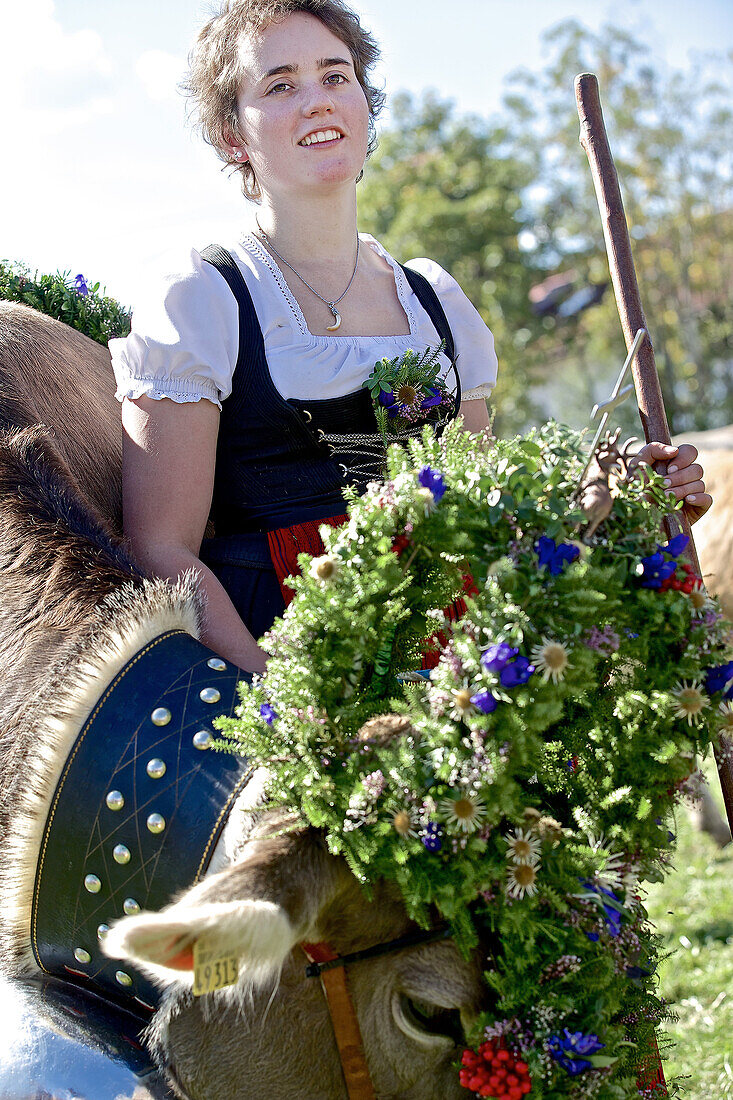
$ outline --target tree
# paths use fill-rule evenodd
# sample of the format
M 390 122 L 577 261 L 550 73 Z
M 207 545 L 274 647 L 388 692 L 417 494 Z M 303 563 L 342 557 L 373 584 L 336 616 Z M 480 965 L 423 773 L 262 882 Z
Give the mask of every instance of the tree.
M 506 100 L 507 152 L 522 164 L 535 186 L 526 190 L 519 216 L 532 226 L 526 238 L 534 265 L 547 273 L 572 267 L 584 282 L 598 282 L 608 277 L 600 223 L 589 171 L 578 142 L 578 122 L 572 89 L 575 74 L 591 70 L 598 75 L 607 126 L 622 186 L 643 302 L 655 349 L 671 426 L 677 431 L 714 426 L 733 421 L 733 309 L 729 293 L 733 271 L 733 112 L 731 108 L 730 62 L 733 57 L 700 59 L 685 73 L 662 74 L 650 61 L 649 51 L 625 32 L 608 25 L 596 35 L 575 21 L 567 21 L 545 35 L 553 56 L 542 73 L 514 73 Z M 624 356 L 620 328 L 610 294 L 602 305 L 564 325 L 547 318 L 544 336 L 530 348 L 538 370 L 561 366 L 564 376 L 585 380 L 584 404 L 591 396 L 600 372 L 613 373 Z

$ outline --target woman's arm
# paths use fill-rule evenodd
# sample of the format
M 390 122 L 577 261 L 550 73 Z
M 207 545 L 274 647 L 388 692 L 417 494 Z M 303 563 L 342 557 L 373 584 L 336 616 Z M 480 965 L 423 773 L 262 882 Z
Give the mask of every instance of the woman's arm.
M 264 672 L 266 657 L 244 624 L 219 580 L 198 558 L 212 500 L 219 410 L 210 400 L 179 404 L 167 398 L 155 400 L 144 396 L 134 401 L 125 398 L 122 408 L 123 436 L 123 530 L 141 567 L 155 575 L 173 580 L 193 566 L 206 597 L 202 641 L 223 657 L 248 671 Z
M 490 421 L 488 409 L 486 402 L 482 397 L 477 399 L 463 400 L 460 406 L 460 415 L 462 416 L 465 429 L 473 433 L 477 433 L 490 426 Z

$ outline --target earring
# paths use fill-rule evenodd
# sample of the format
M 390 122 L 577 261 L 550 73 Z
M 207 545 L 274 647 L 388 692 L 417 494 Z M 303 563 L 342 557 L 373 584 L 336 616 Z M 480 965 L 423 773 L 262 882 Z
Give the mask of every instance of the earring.
M 244 155 L 241 150 L 232 150 L 232 156 L 234 160 L 241 161 Z

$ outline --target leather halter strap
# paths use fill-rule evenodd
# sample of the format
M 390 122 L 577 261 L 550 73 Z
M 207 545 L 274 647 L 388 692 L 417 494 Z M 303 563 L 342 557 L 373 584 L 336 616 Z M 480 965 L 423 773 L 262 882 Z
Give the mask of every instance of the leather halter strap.
M 310 963 L 318 965 L 318 973 L 329 1010 L 349 1100 L 377 1100 L 374 1091 L 364 1053 L 361 1031 L 351 997 L 344 967 L 338 964 L 339 956 L 324 942 L 314 944 L 302 943 L 301 947 Z M 320 964 L 337 963 L 329 968 L 321 969 Z
M 398 951 L 448 938 L 451 934 L 450 927 L 442 926 L 436 929 L 414 931 L 394 940 L 342 956 L 338 954 L 325 942 L 299 944 L 309 962 L 305 976 L 319 978 L 327 1003 L 341 1063 L 349 1100 L 377 1100 L 374 1091 L 364 1053 L 362 1036 L 348 985 L 345 967 L 350 963 L 364 961 Z

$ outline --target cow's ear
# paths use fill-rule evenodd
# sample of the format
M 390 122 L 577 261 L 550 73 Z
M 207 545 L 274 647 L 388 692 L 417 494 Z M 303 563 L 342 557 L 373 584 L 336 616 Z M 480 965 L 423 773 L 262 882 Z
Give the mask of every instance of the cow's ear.
M 310 832 L 253 841 L 246 847 L 244 860 L 204 880 L 181 896 L 174 904 L 158 913 L 147 912 L 115 922 L 104 940 L 104 950 L 109 956 L 128 959 L 156 978 L 193 981 L 193 945 L 198 941 L 205 943 L 207 955 L 213 958 L 237 958 L 240 968 L 254 985 L 267 980 L 278 971 L 296 943 L 318 938 L 318 916 L 350 879 L 343 863 L 328 855 L 319 839 Z

